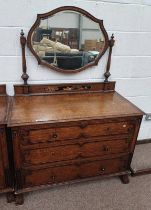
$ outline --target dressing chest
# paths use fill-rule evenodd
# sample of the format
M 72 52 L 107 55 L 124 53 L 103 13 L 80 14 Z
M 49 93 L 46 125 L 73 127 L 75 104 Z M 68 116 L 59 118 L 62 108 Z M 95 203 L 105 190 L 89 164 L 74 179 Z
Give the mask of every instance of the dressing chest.
M 10 135 L 8 140 L 12 143 L 13 149 L 13 153 L 15 181 L 14 189 L 17 204 L 23 204 L 23 193 L 47 187 L 76 182 L 101 178 L 111 176 L 119 176 L 126 185 L 129 181 L 128 176 L 130 172 L 130 166 L 143 114 L 143 112 L 115 91 L 115 81 L 109 81 L 112 49 L 114 45 L 114 36 L 112 35 L 110 40 L 103 25 L 103 21 L 96 18 L 81 8 L 67 6 L 58 8 L 48 13 L 37 15 L 37 19 L 28 34 L 27 41 L 22 30 L 20 39 L 22 50 L 23 85 L 14 85 L 15 95 L 10 99 L 7 123 L 7 129 Z M 38 64 L 57 71 L 61 74 L 73 74 L 97 65 L 99 61 L 108 49 L 108 55 L 106 67 L 104 74 L 105 81 L 96 83 L 54 84 L 29 84 L 28 81 L 25 52 L 26 42 L 30 50 L 37 60 Z M 75 20 L 71 24 L 69 20 Z
M 103 83 L 89 84 L 78 84 L 70 85 L 70 91 L 68 85 L 28 85 L 29 94 L 24 94 L 24 90 L 25 86 L 15 86 L 15 90 L 16 94 L 13 98 L 11 104 L 11 112 L 7 127 L 11 128 L 14 154 L 15 172 L 16 181 L 15 192 L 17 195 L 18 202 L 23 202 L 22 193 L 52 185 L 74 182 L 85 180 L 94 179 L 106 176 L 119 176 L 124 183 L 128 183 L 128 175 L 130 171 L 130 165 L 140 125 L 142 117 L 142 112 L 132 104 L 120 95 L 114 89 L 115 82 L 108 82 L 107 84 Z M 88 86 L 90 90 L 81 90 Z M 62 91 L 56 91 L 59 87 Z M 105 85 L 107 90 L 104 90 Z
M 10 202 L 14 200 L 13 191 L 13 174 L 11 170 L 12 169 L 11 165 L 9 161 L 8 150 L 11 154 L 11 146 L 7 140 L 7 116 L 8 110 L 9 98 L 6 94 L 6 86 L 4 85 L 0 85 L 0 193 L 6 193 L 7 197 L 7 201 Z

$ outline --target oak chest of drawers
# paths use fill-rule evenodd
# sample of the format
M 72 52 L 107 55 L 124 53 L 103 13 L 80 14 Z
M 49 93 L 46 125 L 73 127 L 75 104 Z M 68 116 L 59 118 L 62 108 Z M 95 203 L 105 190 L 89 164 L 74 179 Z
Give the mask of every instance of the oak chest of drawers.
M 13 179 L 13 172 L 10 170 L 11 168 L 10 164 L 9 159 L 8 151 L 10 147 L 9 143 L 7 141 L 7 131 L 6 127 L 7 121 L 8 103 L 9 104 L 8 100 L 9 100 L 7 96 L 6 95 L 6 86 L 4 85 L 0 85 L 0 193 L 6 193 L 7 197 L 7 201 L 9 202 L 13 201 Z
M 31 93 L 27 95 L 21 93 L 25 87 L 21 86 L 15 86 L 16 96 L 12 99 L 11 106 L 11 113 L 8 120 L 8 126 L 11 131 L 14 155 L 15 174 L 16 180 L 15 192 L 18 197 L 18 202 L 23 203 L 23 193 L 28 191 L 58 184 L 70 183 L 99 178 L 106 176 L 120 176 L 124 183 L 128 183 L 128 176 L 132 157 L 140 125 L 143 113 L 131 103 L 114 91 L 114 83 L 109 83 L 108 91 L 101 91 L 101 84 L 96 87 L 91 84 L 92 88 L 98 91 L 89 91 L 79 92 L 63 91 L 58 93 L 54 93 L 51 86 L 48 87 L 40 86 L 40 91 L 36 85 L 30 86 Z M 50 93 L 43 95 L 39 93 L 44 90 Z

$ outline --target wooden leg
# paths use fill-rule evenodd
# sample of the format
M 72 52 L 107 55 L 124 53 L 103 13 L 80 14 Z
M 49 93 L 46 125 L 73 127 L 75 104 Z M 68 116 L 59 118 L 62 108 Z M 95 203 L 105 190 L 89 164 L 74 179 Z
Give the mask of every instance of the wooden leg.
M 120 178 L 123 184 L 128 184 L 129 182 L 129 178 L 128 174 L 124 175 L 121 175 Z
M 7 202 L 10 203 L 15 201 L 15 196 L 13 192 L 10 192 L 6 194 Z
M 16 205 L 22 205 L 24 203 L 24 199 L 23 194 L 19 194 L 15 195 L 15 201 Z

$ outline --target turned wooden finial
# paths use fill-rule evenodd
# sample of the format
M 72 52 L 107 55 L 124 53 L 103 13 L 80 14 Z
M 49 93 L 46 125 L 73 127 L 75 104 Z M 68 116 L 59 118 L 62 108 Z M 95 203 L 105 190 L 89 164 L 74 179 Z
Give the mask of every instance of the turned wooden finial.
M 104 82 L 108 82 L 108 78 L 109 78 L 111 74 L 110 73 L 111 58 L 112 52 L 112 47 L 113 47 L 115 42 L 114 38 L 114 34 L 112 34 L 111 39 L 109 41 L 109 52 L 107 64 L 106 71 L 104 74 L 105 78 Z
M 22 29 L 20 34 L 21 36 L 20 35 L 20 40 L 22 51 L 22 67 L 23 73 L 21 77 L 23 79 L 24 83 L 24 85 L 27 85 L 27 81 L 29 77 L 27 73 L 26 60 L 25 53 L 26 39 L 24 35 L 24 33 Z

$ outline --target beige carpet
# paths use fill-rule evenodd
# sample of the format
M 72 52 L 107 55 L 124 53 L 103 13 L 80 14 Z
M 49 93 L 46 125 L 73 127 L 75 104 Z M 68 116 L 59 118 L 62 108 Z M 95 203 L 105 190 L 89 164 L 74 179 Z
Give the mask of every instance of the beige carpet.
M 116 177 L 102 180 L 82 183 L 54 188 L 47 190 L 33 192 L 25 195 L 25 202 L 23 206 L 17 206 L 17 207 L 13 204 L 7 204 L 4 194 L 0 196 L 0 210 L 151 210 L 151 175 L 144 175 L 146 176 L 130 177 L 130 183 L 126 185 L 122 184 L 120 180 Z M 150 160 L 151 156 L 150 150 L 151 144 L 146 144 L 148 145 L 140 146 L 140 145 L 136 147 L 133 163 L 134 167 L 137 168 L 146 167 L 146 164 L 151 165 L 151 161 Z
M 151 168 L 151 143 L 146 143 L 148 144 L 141 144 L 136 146 L 134 154 L 132 163 L 131 165 L 134 170 L 139 170 L 149 168 Z
M 102 180 L 79 184 L 70 185 L 70 186 L 59 187 L 47 190 L 30 193 L 25 196 L 25 202 L 23 206 L 17 206 L 17 207 L 13 204 L 6 204 L 5 197 L 3 196 L 0 197 L 0 210 L 151 210 L 151 175 L 142 176 L 130 178 L 130 184 L 126 185 L 122 184 L 118 178 L 111 178 Z

